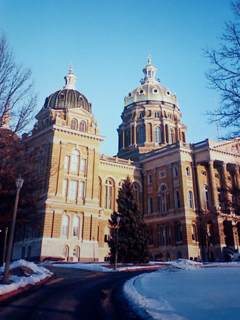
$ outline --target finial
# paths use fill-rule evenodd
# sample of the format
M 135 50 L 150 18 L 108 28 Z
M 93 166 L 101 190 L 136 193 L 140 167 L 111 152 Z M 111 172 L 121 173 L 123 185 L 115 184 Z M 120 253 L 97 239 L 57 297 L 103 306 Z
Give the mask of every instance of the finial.
M 75 90 L 76 89 L 75 87 L 75 83 L 77 79 L 73 72 L 73 68 L 72 63 L 71 63 L 69 71 L 67 75 L 67 76 L 64 77 L 66 82 L 66 84 L 64 88 L 65 89 L 71 89 Z
M 151 59 L 152 57 L 150 53 L 149 53 L 147 57 L 148 57 L 148 64 L 151 64 Z

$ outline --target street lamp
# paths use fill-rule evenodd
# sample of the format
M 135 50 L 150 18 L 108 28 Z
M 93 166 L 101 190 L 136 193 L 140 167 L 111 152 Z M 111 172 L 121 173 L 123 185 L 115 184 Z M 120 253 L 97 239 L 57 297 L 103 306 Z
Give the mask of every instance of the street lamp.
M 116 244 L 115 257 L 115 261 L 114 268 L 116 271 L 117 267 L 117 263 L 118 249 L 118 244 L 119 230 L 120 216 L 117 216 L 117 231 Z
M 6 262 L 5 267 L 4 276 L 2 280 L 3 285 L 4 284 L 8 284 L 10 283 L 9 276 L 9 272 L 10 262 L 12 254 L 13 242 L 15 228 L 17 212 L 19 196 L 20 191 L 22 187 L 24 181 L 20 176 L 16 181 L 16 190 L 17 188 L 16 194 L 15 203 L 12 221 L 8 247 Z

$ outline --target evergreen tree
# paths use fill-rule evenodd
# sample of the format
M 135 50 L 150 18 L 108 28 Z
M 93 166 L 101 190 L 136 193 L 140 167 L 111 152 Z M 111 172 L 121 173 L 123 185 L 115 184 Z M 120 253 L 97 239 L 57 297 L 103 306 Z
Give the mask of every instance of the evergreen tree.
M 149 235 L 148 226 L 144 222 L 143 217 L 139 209 L 135 193 L 133 184 L 128 176 L 119 190 L 117 202 L 118 206 L 118 212 L 113 212 L 109 221 L 110 226 L 111 230 L 111 235 L 110 239 L 108 243 L 110 248 L 110 261 L 114 262 L 116 246 L 117 236 L 117 217 L 120 216 L 119 230 L 118 245 L 118 261 L 126 263 L 135 262 L 133 263 L 139 262 L 141 263 L 148 262 L 148 257 L 149 253 L 148 248 Z

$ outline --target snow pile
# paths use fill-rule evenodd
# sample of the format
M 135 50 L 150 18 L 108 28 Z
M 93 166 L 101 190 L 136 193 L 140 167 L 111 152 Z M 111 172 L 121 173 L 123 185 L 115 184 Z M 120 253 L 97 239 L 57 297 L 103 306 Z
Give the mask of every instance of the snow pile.
M 22 259 L 21 260 L 15 261 L 10 265 L 10 270 L 20 267 L 26 267 L 32 270 L 33 274 L 32 274 L 28 277 L 21 277 L 13 275 L 9 277 L 11 282 L 10 284 L 1 284 L 0 282 L 0 295 L 2 295 L 13 291 L 26 286 L 30 284 L 31 285 L 35 285 L 44 279 L 52 276 L 52 273 L 48 270 L 46 268 L 37 266 L 35 263 L 26 261 Z M 0 273 L 3 277 L 5 266 L 0 267 Z
M 202 266 L 202 263 L 196 262 L 191 260 L 181 259 L 177 259 L 179 260 L 172 261 L 170 265 L 167 267 L 158 271 L 162 272 L 171 271 L 169 272 L 182 271 L 186 271 L 195 270 Z
M 127 281 L 124 286 L 124 293 L 135 312 L 146 319 L 182 320 L 191 319 L 197 320 L 208 319 L 214 319 L 223 320 L 227 319 L 236 320 L 240 319 L 240 301 L 238 297 L 240 282 L 240 264 L 231 264 L 231 268 L 220 264 L 212 264 L 208 268 L 202 267 L 194 266 L 194 262 L 182 261 L 172 261 L 173 266 L 182 267 L 181 269 L 176 268 L 182 272 L 170 272 L 168 267 L 159 271 L 141 275 Z
M 57 264 L 55 263 L 51 265 L 53 265 L 57 267 L 73 268 L 77 269 L 81 269 L 93 271 L 100 272 L 114 272 L 115 270 L 115 269 L 104 267 L 103 265 L 97 264 L 91 263 L 93 264 L 85 263 L 63 263 Z

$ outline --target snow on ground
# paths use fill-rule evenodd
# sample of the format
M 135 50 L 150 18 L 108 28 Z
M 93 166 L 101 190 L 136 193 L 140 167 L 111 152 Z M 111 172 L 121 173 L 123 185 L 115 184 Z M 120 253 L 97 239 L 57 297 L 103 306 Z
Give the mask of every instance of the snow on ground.
M 1 284 L 0 282 L 0 296 L 7 293 L 14 291 L 22 287 L 24 287 L 30 284 L 35 285 L 41 281 L 46 278 L 51 277 L 52 273 L 50 271 L 43 267 L 38 266 L 34 263 L 32 262 L 28 262 L 22 259 L 11 263 L 10 268 L 10 270 L 14 268 L 21 267 L 26 267 L 32 270 L 34 273 L 28 277 L 10 276 L 10 279 L 11 283 L 9 284 Z M 0 273 L 4 273 L 5 266 L 1 266 L 3 267 L 0 267 Z
M 128 280 L 124 286 L 124 293 L 136 312 L 141 315 L 146 319 L 177 320 L 181 320 L 185 319 L 194 320 L 214 319 L 223 320 L 229 319 L 234 320 L 240 319 L 240 301 L 239 297 L 240 279 L 240 264 L 235 262 L 231 263 L 215 264 L 213 263 L 206 266 L 198 265 L 188 260 L 180 259 L 172 262 L 170 266 L 151 273 L 141 275 Z

